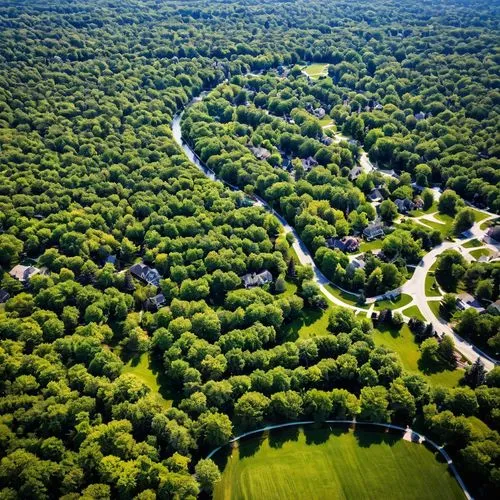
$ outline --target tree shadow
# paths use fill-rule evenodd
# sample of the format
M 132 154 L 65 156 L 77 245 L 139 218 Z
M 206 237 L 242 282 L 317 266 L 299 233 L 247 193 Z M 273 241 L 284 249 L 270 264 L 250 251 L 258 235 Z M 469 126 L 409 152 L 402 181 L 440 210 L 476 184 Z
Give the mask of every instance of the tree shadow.
M 452 364 L 440 359 L 430 359 L 421 356 L 417 363 L 418 368 L 422 373 L 426 375 L 430 375 L 456 369 L 456 366 L 452 365 Z
M 401 328 L 394 327 L 384 323 L 380 323 L 382 324 L 377 324 L 377 329 L 380 333 L 385 334 L 390 334 L 392 338 L 396 339 L 400 337 L 401 335 L 400 330 Z
M 298 339 L 300 335 L 300 330 L 305 327 L 309 326 L 319 320 L 325 312 L 319 309 L 315 309 L 305 308 L 301 313 L 299 317 L 289 323 L 284 325 L 280 330 L 278 337 L 279 341 L 293 341 Z
M 325 443 L 329 438 L 331 433 L 329 429 L 323 427 L 323 426 L 319 427 L 314 425 L 309 425 L 304 427 L 304 433 L 306 440 L 306 445 L 319 445 Z
M 403 432 L 395 430 L 392 431 L 386 428 L 376 426 L 364 425 L 355 427 L 354 435 L 360 447 L 364 448 L 368 448 L 374 445 L 387 444 L 392 446 L 403 437 Z
M 267 438 L 267 433 L 263 432 L 261 434 L 254 436 L 238 441 L 239 457 L 242 458 L 250 457 L 256 454 L 260 448 L 262 444 Z
M 291 441 L 292 442 L 298 441 L 299 436 L 301 429 L 299 426 L 294 426 L 287 428 L 281 429 L 277 429 L 269 432 L 269 446 L 274 449 L 278 449 L 282 448 L 285 443 Z
M 176 401 L 182 399 L 182 395 L 179 394 L 170 387 L 168 378 L 165 373 L 162 359 L 158 357 L 154 356 L 149 356 L 149 367 L 152 372 L 156 377 L 156 381 L 159 387 L 159 392 L 162 397 L 167 400 L 171 400 Z

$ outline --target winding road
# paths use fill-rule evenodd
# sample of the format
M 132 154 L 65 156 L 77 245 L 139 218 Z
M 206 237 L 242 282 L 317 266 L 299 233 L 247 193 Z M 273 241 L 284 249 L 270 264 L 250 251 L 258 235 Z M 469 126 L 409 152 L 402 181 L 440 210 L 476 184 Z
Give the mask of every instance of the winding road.
M 417 306 L 427 321 L 433 324 L 434 328 L 440 336 L 451 335 L 454 339 L 456 350 L 471 362 L 479 357 L 488 371 L 492 369 L 497 362 L 485 353 L 456 334 L 448 324 L 442 320 L 436 318 L 429 306 L 425 291 L 425 278 L 430 268 L 440 254 L 448 249 L 454 248 L 460 251 L 463 244 L 475 238 L 480 240 L 484 237 L 486 230 L 481 230 L 477 222 L 470 231 L 471 237 L 457 242 L 444 242 L 427 254 L 417 266 L 411 279 L 402 286 L 401 292 L 412 296 L 413 300 L 412 304 Z M 369 309 L 357 307 L 342 300 L 331 293 L 325 285 L 331 284 L 315 263 L 309 251 L 294 228 L 263 199 L 255 195 L 255 205 L 260 206 L 277 218 L 286 233 L 291 233 L 294 237 L 293 246 L 301 265 L 310 265 L 313 269 L 315 281 L 326 298 L 334 304 L 365 314 L 369 316 L 373 309 L 373 305 Z M 231 185 L 217 178 L 214 172 L 206 167 L 182 136 L 181 123 L 185 109 L 174 117 L 172 124 L 172 130 L 173 138 L 182 149 L 189 160 L 211 180 L 223 182 L 233 190 L 240 190 L 235 186 Z M 364 171 L 370 171 L 375 169 L 366 152 L 361 149 L 360 154 L 360 164 Z M 203 99 L 208 92 L 204 92 L 187 104 L 186 109 L 193 104 Z M 483 221 L 495 218 L 498 216 L 484 211 L 489 217 Z M 337 141 L 349 139 L 338 133 Z M 488 248 L 498 251 L 498 246 L 487 244 Z M 400 312 L 411 304 L 408 304 L 394 311 Z

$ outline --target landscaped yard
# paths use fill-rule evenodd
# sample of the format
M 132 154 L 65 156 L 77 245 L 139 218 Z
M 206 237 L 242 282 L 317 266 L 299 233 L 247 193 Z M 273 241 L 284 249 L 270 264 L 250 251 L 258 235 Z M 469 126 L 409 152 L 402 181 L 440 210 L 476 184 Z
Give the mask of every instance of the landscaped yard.
M 412 217 L 417 217 L 423 215 L 431 214 L 435 212 L 437 212 L 438 208 L 437 202 L 434 202 L 429 208 L 425 210 L 423 209 L 419 209 L 411 211 L 409 214 Z
M 398 435 L 366 430 L 348 431 L 344 428 L 316 428 L 306 427 L 274 430 L 269 434 L 248 439 L 238 443 L 233 449 L 221 451 L 213 457 L 223 470 L 221 482 L 216 482 L 213 499 L 218 500 L 245 499 L 285 500 L 294 499 L 385 499 L 453 499 L 464 498 L 462 491 L 445 464 L 423 445 L 405 441 Z
M 408 317 L 411 317 L 419 319 L 423 321 L 425 321 L 425 319 L 419 309 L 416 305 L 407 308 L 402 311 L 402 313 Z
M 389 300 L 385 300 L 379 301 L 375 303 L 375 309 L 380 311 L 386 309 L 397 309 L 404 306 L 409 304 L 413 300 L 411 296 L 406 294 L 402 294 L 394 301 Z
M 333 120 L 328 116 L 326 116 L 319 120 L 321 126 L 324 127 L 333 124 Z
M 486 256 L 490 255 L 491 251 L 486 248 L 478 248 L 480 249 L 472 250 L 470 253 L 470 255 L 476 259 L 478 259 L 482 256 Z
M 161 368 L 163 367 L 157 367 L 154 362 L 150 361 L 148 353 L 142 353 L 139 357 L 134 357 L 127 362 L 124 367 L 122 373 L 131 373 L 141 380 L 144 384 L 150 388 L 151 392 L 162 406 L 165 408 L 169 408 L 172 403 L 171 395 L 167 392 L 165 376 Z
M 462 247 L 467 248 L 474 248 L 482 246 L 482 243 L 478 240 L 474 238 L 474 239 L 471 240 L 463 244 Z
M 303 71 L 312 78 L 319 78 L 319 76 L 326 75 L 328 74 L 328 64 L 314 63 L 303 67 Z
M 436 366 L 430 367 L 424 366 L 419 362 L 420 358 L 420 351 L 413 334 L 405 323 L 400 330 L 384 325 L 380 325 L 374 330 L 373 337 L 374 341 L 377 346 L 383 345 L 399 354 L 399 356 L 405 370 L 414 373 L 419 373 L 425 376 L 430 384 L 435 385 L 442 385 L 448 387 L 455 387 L 463 375 L 463 370 L 451 370 L 444 366 Z
M 379 239 L 368 242 L 366 241 L 362 241 L 360 245 L 359 251 L 362 252 L 372 251 L 377 250 L 382 248 L 382 239 Z
M 327 284 L 329 285 L 325 285 L 329 292 L 336 297 L 341 300 L 347 303 L 364 309 L 368 309 L 368 306 L 362 306 L 357 303 L 358 297 L 355 295 L 348 292 L 343 291 L 333 285 Z
M 437 266 L 437 261 L 435 261 L 430 268 L 425 278 L 425 293 L 427 297 L 441 296 L 441 293 L 439 291 L 437 282 L 435 276 L 435 270 Z
M 431 310 L 436 317 L 436 318 L 440 318 L 441 316 L 440 309 L 440 305 L 441 301 L 439 300 L 431 300 L 433 301 L 428 301 L 428 304 Z
M 293 341 L 299 338 L 308 338 L 320 335 L 328 335 L 328 322 L 330 307 L 324 311 L 320 309 L 316 309 L 304 308 L 301 313 L 300 317 L 288 324 L 284 328 L 284 338 L 288 341 Z

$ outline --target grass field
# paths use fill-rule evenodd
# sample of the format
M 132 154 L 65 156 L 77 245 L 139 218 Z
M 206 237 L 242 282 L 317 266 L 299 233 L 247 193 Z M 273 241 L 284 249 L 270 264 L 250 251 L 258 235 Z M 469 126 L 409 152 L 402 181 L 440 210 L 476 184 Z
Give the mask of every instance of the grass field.
M 327 329 L 328 325 L 328 320 L 330 308 L 324 311 L 317 309 L 304 308 L 301 313 L 300 317 L 285 326 L 284 331 L 284 340 L 293 341 L 299 338 L 309 338 L 321 335 L 326 335 L 329 333 Z
M 482 246 L 482 243 L 478 240 L 474 238 L 474 239 L 471 240 L 467 242 L 462 245 L 465 248 L 474 248 Z
M 379 311 L 386 309 L 391 309 L 391 310 L 400 308 L 407 305 L 413 300 L 411 296 L 406 294 L 402 294 L 394 301 L 389 300 L 385 300 L 379 301 L 375 303 L 375 309 Z
M 328 126 L 334 123 L 332 119 L 329 116 L 325 116 L 325 117 L 319 120 L 321 126 L 323 127 Z
M 333 285 L 327 284 L 325 286 L 332 295 L 345 302 L 354 306 L 364 309 L 368 309 L 367 305 L 362 306 L 357 303 L 358 297 L 355 295 L 348 292 L 345 292 Z
M 369 242 L 365 241 L 363 241 L 360 245 L 359 251 L 362 252 L 377 250 L 382 248 L 382 239 L 378 239 Z
M 414 373 L 419 373 L 425 376 L 429 383 L 433 385 L 440 385 L 448 387 L 455 387 L 463 375 L 462 370 L 451 370 L 444 366 L 424 366 L 420 361 L 420 351 L 413 334 L 405 323 L 400 330 L 382 325 L 375 329 L 373 335 L 374 342 L 378 346 L 384 346 L 396 352 L 399 356 L 405 370 Z
M 418 307 L 415 305 L 407 308 L 402 311 L 403 314 L 409 317 L 412 317 L 425 321 L 425 319 Z
M 323 75 L 327 75 L 328 73 L 328 64 L 315 63 L 302 67 L 304 72 L 312 78 L 318 78 Z
M 304 427 L 300 428 L 275 430 L 269 435 L 252 438 L 244 441 L 228 452 L 226 457 L 214 457 L 223 467 L 222 480 L 216 483 L 213 499 L 218 500 L 245 499 L 285 500 L 294 499 L 405 499 L 459 499 L 464 497 L 460 487 L 444 463 L 436 458 L 433 453 L 424 446 L 406 441 L 395 435 L 381 432 L 319 429 Z
M 431 300 L 433 301 L 428 301 L 428 304 L 431 310 L 436 317 L 436 318 L 440 318 L 441 316 L 440 309 L 440 305 L 441 301 L 439 300 Z
M 150 361 L 148 353 L 142 353 L 139 357 L 135 357 L 129 360 L 124 367 L 122 373 L 131 373 L 141 380 L 144 384 L 150 388 L 151 392 L 157 399 L 160 404 L 165 408 L 169 408 L 172 403 L 171 395 L 168 392 L 164 378 L 163 371 L 156 366 L 155 363 Z
M 491 252 L 486 248 L 478 248 L 480 249 L 472 250 L 469 254 L 477 260 L 482 256 L 487 256 L 491 254 Z
M 429 208 L 425 210 L 423 209 L 413 210 L 408 214 L 412 217 L 417 217 L 423 215 L 431 214 L 437 212 L 438 208 L 437 202 L 434 202 Z

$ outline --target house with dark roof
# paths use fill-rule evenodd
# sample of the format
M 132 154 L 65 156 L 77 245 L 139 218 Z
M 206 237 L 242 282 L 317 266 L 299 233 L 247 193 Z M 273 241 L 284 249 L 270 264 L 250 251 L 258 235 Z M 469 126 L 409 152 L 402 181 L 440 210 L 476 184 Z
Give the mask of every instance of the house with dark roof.
M 25 266 L 20 264 L 12 268 L 8 275 L 16 279 L 22 283 L 28 283 L 30 278 L 35 275 L 40 273 L 42 271 L 38 268 L 33 266 Z
M 326 145 L 330 145 L 334 142 L 332 138 L 326 135 L 322 137 L 321 142 Z
M 321 107 L 314 110 L 313 113 L 316 117 L 320 119 L 324 117 L 326 113 L 325 109 Z
M 302 161 L 302 164 L 305 171 L 309 171 L 314 167 L 318 165 L 318 163 L 313 157 L 309 156 L 308 158 L 300 160 Z
M 1 289 L 0 292 L 0 303 L 4 303 L 10 298 L 10 294 L 5 290 Z
M 399 213 L 406 214 L 410 211 L 414 210 L 416 207 L 415 203 L 411 200 L 407 198 L 403 199 L 396 199 L 394 203 L 397 207 Z
M 106 264 L 111 264 L 115 266 L 116 266 L 117 259 L 116 255 L 110 255 L 106 258 L 105 263 Z
M 489 228 L 486 234 L 487 234 L 487 236 L 494 240 L 498 242 L 500 242 L 500 226 L 496 226 Z
M 265 148 L 261 147 L 250 147 L 250 150 L 258 160 L 264 160 L 268 159 L 271 155 L 270 151 Z
M 363 171 L 361 167 L 359 165 L 355 165 L 350 171 L 348 176 L 351 181 L 355 180 L 356 178 L 360 176 Z
M 458 309 L 462 311 L 467 309 L 474 308 L 480 313 L 484 312 L 485 310 L 476 298 L 466 292 L 463 292 L 458 295 L 456 299 L 456 304 Z
M 137 263 L 132 266 L 129 270 L 132 275 L 144 282 L 150 285 L 159 286 L 159 284 L 161 277 L 160 273 L 155 269 L 150 267 L 143 263 Z
M 346 269 L 347 271 L 351 271 L 353 272 L 358 269 L 364 269 L 366 265 L 366 262 L 364 261 L 363 256 L 356 258 L 349 262 Z
M 149 310 L 157 310 L 161 308 L 166 302 L 166 300 L 163 294 L 158 294 L 152 297 L 151 297 L 146 300 L 146 308 Z
M 329 248 L 342 250 L 340 251 L 344 252 L 348 252 L 350 253 L 358 251 L 360 246 L 359 241 L 357 238 L 350 236 L 346 236 L 340 239 L 334 238 L 329 238 L 326 240 L 326 244 Z
M 418 121 L 422 120 L 426 118 L 426 116 L 424 112 L 420 112 L 414 115 L 414 116 L 417 121 Z
M 368 195 L 368 199 L 373 202 L 378 202 L 383 200 L 385 198 L 384 197 L 380 190 L 376 188 L 374 188 Z
M 370 224 L 363 230 L 363 234 L 365 238 L 369 241 L 379 238 L 384 236 L 383 224 L 379 222 L 375 222 L 371 224 Z
M 253 288 L 258 286 L 262 286 L 273 281 L 272 275 L 267 269 L 259 273 L 250 273 L 243 276 L 241 278 L 246 289 Z

